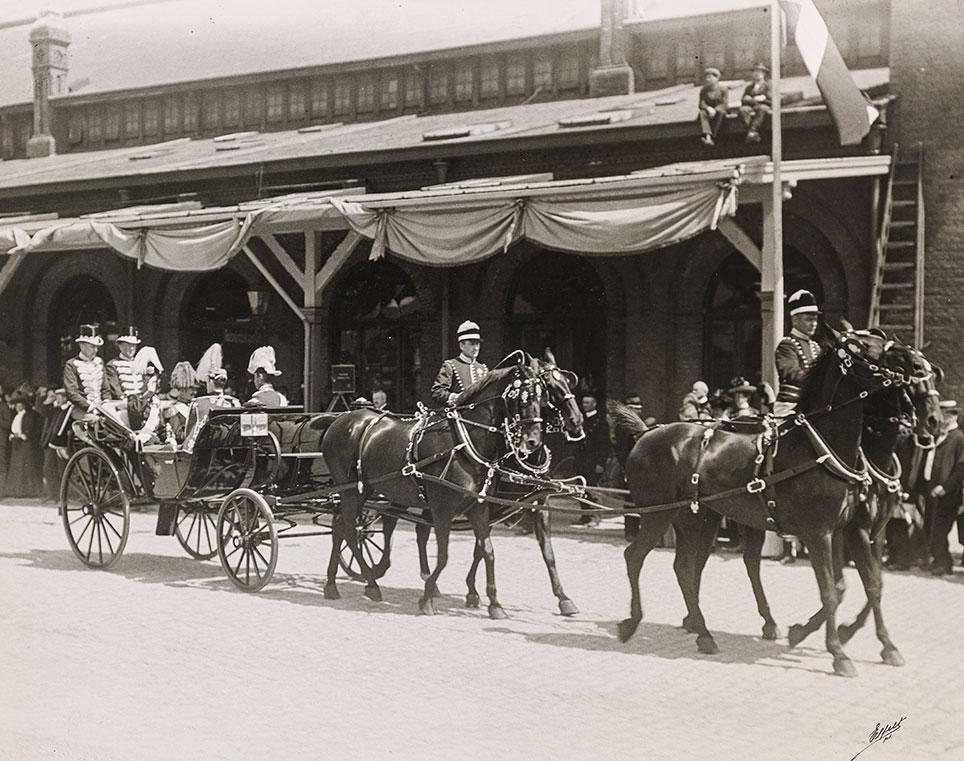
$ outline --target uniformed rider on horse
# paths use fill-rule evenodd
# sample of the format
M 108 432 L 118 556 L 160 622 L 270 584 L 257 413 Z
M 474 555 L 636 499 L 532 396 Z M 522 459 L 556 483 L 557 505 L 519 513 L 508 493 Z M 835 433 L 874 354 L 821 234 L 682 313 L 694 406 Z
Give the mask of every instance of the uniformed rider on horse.
M 801 289 L 792 294 L 787 301 L 791 320 L 791 331 L 778 344 L 775 351 L 775 360 L 779 383 L 779 388 L 773 414 L 779 418 L 794 415 L 801 391 L 815 363 L 826 349 L 815 339 L 820 322 L 820 309 L 812 292 Z
M 460 351 L 459 356 L 444 360 L 431 390 L 432 398 L 441 405 L 452 404 L 456 398 L 472 384 L 486 376 L 490 370 L 485 364 L 478 361 L 481 344 L 481 333 L 477 323 L 467 320 L 458 327 L 458 344 Z

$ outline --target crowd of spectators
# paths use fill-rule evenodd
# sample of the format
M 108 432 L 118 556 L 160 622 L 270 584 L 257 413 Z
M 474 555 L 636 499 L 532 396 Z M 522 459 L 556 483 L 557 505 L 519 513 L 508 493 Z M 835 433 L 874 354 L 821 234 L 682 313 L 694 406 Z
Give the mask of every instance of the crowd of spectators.
M 59 496 L 60 479 L 66 459 L 65 432 L 69 406 L 64 389 L 23 383 L 13 388 L 0 387 L 0 498 L 41 498 L 45 501 L 57 501 Z

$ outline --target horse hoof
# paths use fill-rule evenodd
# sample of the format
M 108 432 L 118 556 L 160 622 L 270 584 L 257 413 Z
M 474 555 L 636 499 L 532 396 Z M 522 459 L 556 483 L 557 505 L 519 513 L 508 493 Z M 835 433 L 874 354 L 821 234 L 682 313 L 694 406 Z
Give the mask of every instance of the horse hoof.
M 698 633 L 696 627 L 692 624 L 689 616 L 685 616 L 679 628 L 687 632 L 692 633 Z
M 778 625 L 774 623 L 764 624 L 762 629 L 763 639 L 770 641 L 776 640 L 782 638 L 782 634 Z
M 567 598 L 559 601 L 559 608 L 562 615 L 568 617 L 576 615 L 579 613 L 578 609 L 570 599 Z
M 794 647 L 801 643 L 806 638 L 807 634 L 804 629 L 804 627 L 798 624 L 793 624 L 788 631 L 788 642 L 790 647 Z
M 495 620 L 504 620 L 508 617 L 501 605 L 489 605 L 488 612 L 490 619 Z
M 632 637 L 638 627 L 639 620 L 630 618 L 622 621 L 618 624 L 618 635 L 621 642 L 625 643 Z
M 432 616 L 436 615 L 436 610 L 434 602 L 432 598 L 427 599 L 423 598 L 419 602 L 419 607 L 420 611 L 423 615 Z
M 887 665 L 897 667 L 905 666 L 905 660 L 896 648 L 884 648 L 881 652 L 882 661 Z
M 465 608 L 476 609 L 480 607 L 480 598 L 478 594 L 466 594 Z
M 846 656 L 839 656 L 834 658 L 833 668 L 836 675 L 845 677 L 852 678 L 857 676 L 857 671 L 851 660 Z
M 337 600 L 341 599 L 340 593 L 335 585 L 326 585 L 324 591 L 324 595 L 325 599 L 330 600 Z
M 382 602 L 382 594 L 380 588 L 377 586 L 366 586 L 364 594 L 367 598 L 375 602 Z
M 706 635 L 702 635 L 697 638 L 697 651 L 703 654 L 714 655 L 719 653 L 719 648 L 712 636 Z

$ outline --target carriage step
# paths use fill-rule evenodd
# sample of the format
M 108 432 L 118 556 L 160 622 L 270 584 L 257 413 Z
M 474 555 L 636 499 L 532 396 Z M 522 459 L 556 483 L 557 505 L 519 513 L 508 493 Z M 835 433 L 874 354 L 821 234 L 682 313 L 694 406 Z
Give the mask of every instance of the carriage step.
M 877 286 L 883 290 L 893 290 L 912 289 L 914 284 L 903 282 L 891 282 L 889 283 L 881 283 Z
M 915 267 L 916 263 L 912 261 L 892 261 L 890 262 L 885 262 L 883 266 L 885 270 L 900 270 L 911 269 Z

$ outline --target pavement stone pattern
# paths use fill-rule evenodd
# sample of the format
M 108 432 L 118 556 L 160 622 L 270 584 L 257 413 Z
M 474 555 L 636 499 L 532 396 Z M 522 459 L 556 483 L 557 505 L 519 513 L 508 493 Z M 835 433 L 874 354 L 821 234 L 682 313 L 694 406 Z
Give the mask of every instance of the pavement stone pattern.
M 70 552 L 55 508 L 3 503 L 0 562 L 0 758 L 6 761 L 62 759 L 73 761 L 265 759 L 637 759 L 850 759 L 867 746 L 874 727 L 906 717 L 887 742 L 877 742 L 860 754 L 861 761 L 964 758 L 964 687 L 961 676 L 964 630 L 964 568 L 941 580 L 913 572 L 885 576 L 885 612 L 892 637 L 908 662 L 902 669 L 884 666 L 872 627 L 864 628 L 847 647 L 860 675 L 852 680 L 833 676 L 821 632 L 793 651 L 783 641 L 764 642 L 742 561 L 732 553 L 715 553 L 709 560 L 702 589 L 703 610 L 722 650 L 716 657 L 697 654 L 694 637 L 677 629 L 684 610 L 672 570 L 672 550 L 654 550 L 643 569 L 645 619 L 634 639 L 623 646 L 615 635 L 615 623 L 629 613 L 621 537 L 617 530 L 560 530 L 554 543 L 564 586 L 582 612 L 571 620 L 560 616 L 534 539 L 503 530 L 494 533 L 500 598 L 510 617 L 502 622 L 463 607 L 463 578 L 473 549 L 470 535 L 454 535 L 449 566 L 441 578 L 440 616 L 418 616 L 419 577 L 413 531 L 399 528 L 381 605 L 363 598 L 361 584 L 341 579 L 341 601 L 326 601 L 322 595 L 328 538 L 293 539 L 283 543 L 275 578 L 261 593 L 247 594 L 230 585 L 216 561 L 201 562 L 188 558 L 173 537 L 155 537 L 153 513 L 135 513 L 125 555 L 110 572 L 86 570 Z M 764 580 L 780 627 L 806 619 L 819 602 L 809 563 L 786 566 L 764 560 Z M 851 618 L 865 599 L 855 572 L 849 568 L 841 621 Z

